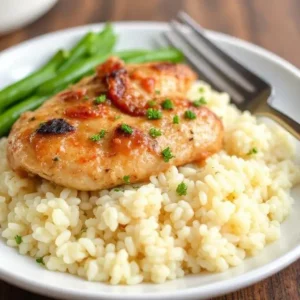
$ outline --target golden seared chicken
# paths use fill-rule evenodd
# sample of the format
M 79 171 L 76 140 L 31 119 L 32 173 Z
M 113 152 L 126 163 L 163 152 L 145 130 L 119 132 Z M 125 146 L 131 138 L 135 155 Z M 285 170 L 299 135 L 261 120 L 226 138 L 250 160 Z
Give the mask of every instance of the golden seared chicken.
M 223 131 L 222 123 L 213 112 L 203 106 L 195 107 L 185 96 L 187 91 L 196 79 L 194 74 L 185 64 L 153 63 L 134 65 L 126 65 L 119 59 L 113 57 L 98 67 L 96 76 L 87 78 L 50 99 L 36 111 L 24 113 L 14 125 L 9 137 L 8 152 L 8 159 L 12 168 L 17 171 L 25 171 L 31 174 L 35 174 L 61 185 L 81 190 L 95 190 L 113 187 L 125 183 L 144 182 L 151 176 L 166 170 L 172 165 L 182 165 L 190 162 L 203 160 L 220 149 L 222 145 Z

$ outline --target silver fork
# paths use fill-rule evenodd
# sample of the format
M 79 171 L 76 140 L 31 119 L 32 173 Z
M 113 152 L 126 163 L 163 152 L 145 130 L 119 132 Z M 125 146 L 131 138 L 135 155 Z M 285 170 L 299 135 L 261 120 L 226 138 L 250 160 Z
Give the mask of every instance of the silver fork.
M 171 46 L 178 48 L 183 52 L 187 61 L 195 70 L 201 79 L 209 84 L 215 89 L 221 91 L 225 89 L 213 78 L 206 75 L 199 66 L 199 58 L 211 68 L 225 84 L 228 88 L 227 92 L 230 94 L 232 102 L 241 110 L 247 110 L 256 115 L 261 116 L 268 117 L 278 123 L 299 140 L 300 140 L 300 124 L 270 105 L 270 101 L 274 93 L 274 90 L 271 85 L 247 69 L 219 48 L 207 38 L 201 26 L 196 23 L 191 17 L 184 12 L 179 12 L 178 19 L 185 25 L 185 29 L 178 21 L 172 20 L 170 24 L 172 30 L 164 33 L 166 39 Z M 212 59 L 207 56 L 208 52 L 213 52 L 216 59 Z M 226 67 L 233 70 L 235 74 L 230 74 L 226 71 Z M 209 50 L 205 51 L 204 47 Z

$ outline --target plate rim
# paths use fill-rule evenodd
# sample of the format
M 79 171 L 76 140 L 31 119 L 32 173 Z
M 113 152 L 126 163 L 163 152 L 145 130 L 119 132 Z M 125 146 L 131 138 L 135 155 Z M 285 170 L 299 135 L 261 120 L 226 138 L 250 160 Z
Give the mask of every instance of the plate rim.
M 217 40 L 240 47 L 240 48 L 249 49 L 265 58 L 275 61 L 286 68 L 293 73 L 300 79 L 300 69 L 287 60 L 283 58 L 271 51 L 253 43 L 245 40 L 225 33 L 219 32 L 213 30 L 205 29 L 205 31 L 212 39 Z M 0 51 L 0 59 L 3 59 L 3 56 L 9 55 L 11 51 L 16 51 L 20 48 L 26 46 L 31 43 L 37 41 L 41 39 L 46 39 L 57 34 L 68 33 L 96 28 L 98 29 L 105 26 L 106 22 L 101 22 L 97 23 L 94 23 L 62 29 L 57 30 L 42 34 L 30 39 L 24 41 L 15 45 L 9 47 Z M 122 21 L 118 22 L 110 22 L 116 27 L 124 27 L 128 29 L 139 27 L 148 30 L 151 26 L 151 30 L 154 28 L 167 30 L 169 27 L 167 22 L 145 21 Z
M 45 284 L 38 283 L 34 280 L 8 270 L 2 270 L 0 265 L 0 276 L 1 280 L 38 294 L 48 295 L 65 298 L 80 299 L 84 296 L 88 299 L 115 299 L 119 297 L 123 299 L 156 299 L 161 296 L 167 299 L 185 297 L 185 299 L 213 297 L 237 290 L 253 284 L 270 276 L 290 265 L 300 257 L 300 244 L 296 247 L 274 260 L 236 277 L 223 280 L 216 283 L 204 284 L 199 291 L 199 287 L 195 287 L 187 288 L 182 290 L 144 293 L 132 293 L 122 294 L 119 292 L 110 293 L 99 291 L 90 293 L 88 289 L 81 293 L 74 289 L 49 286 Z M 206 30 L 211 38 L 220 42 L 230 44 L 243 49 L 249 50 L 259 56 L 281 66 L 290 72 L 300 80 L 300 69 L 293 65 L 291 63 L 270 51 L 252 43 L 230 35 L 210 30 Z M 63 29 L 44 34 L 28 40 L 8 48 L 0 52 L 0 60 L 12 54 L 11 53 L 29 45 L 33 42 L 55 36 L 57 34 L 70 33 L 103 27 L 105 23 L 95 23 Z M 127 30 L 134 29 L 138 27 L 147 30 L 166 30 L 169 24 L 165 22 L 141 21 L 125 21 L 123 22 L 111 22 L 115 27 Z

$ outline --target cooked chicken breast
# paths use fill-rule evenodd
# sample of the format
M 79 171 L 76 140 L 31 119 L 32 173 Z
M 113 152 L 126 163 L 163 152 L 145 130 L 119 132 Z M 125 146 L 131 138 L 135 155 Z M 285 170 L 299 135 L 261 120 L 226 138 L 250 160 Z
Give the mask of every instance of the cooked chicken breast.
M 166 170 L 172 165 L 178 166 L 195 161 L 201 161 L 222 148 L 223 130 L 222 123 L 215 114 L 203 106 L 196 107 L 184 96 L 196 78 L 194 73 L 184 64 L 152 63 L 137 65 L 125 65 L 123 61 L 113 57 L 98 67 L 96 75 L 85 79 L 50 99 L 36 111 L 24 113 L 14 125 L 9 136 L 8 159 L 12 168 L 17 171 L 35 174 L 61 185 L 81 190 L 96 190 L 113 187 L 123 184 L 147 181 L 150 176 Z

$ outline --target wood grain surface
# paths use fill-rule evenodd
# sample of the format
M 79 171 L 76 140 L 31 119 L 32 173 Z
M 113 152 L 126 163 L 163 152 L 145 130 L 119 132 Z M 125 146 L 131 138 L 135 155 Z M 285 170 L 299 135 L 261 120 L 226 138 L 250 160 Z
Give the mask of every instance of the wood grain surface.
M 142 20 L 167 21 L 174 16 L 179 9 L 184 9 L 206 28 L 226 33 L 257 44 L 279 55 L 300 68 L 300 0 L 173 0 L 78 0 L 60 0 L 54 8 L 41 19 L 22 29 L 0 37 L 0 51 L 23 41 L 48 32 L 84 24 L 108 21 Z M 220 300 L 283 300 L 288 299 L 295 300 L 300 299 L 300 260 L 279 273 L 259 283 L 231 294 L 216 298 Z M 49 298 L 27 292 L 0 281 L 0 300 L 15 299 L 45 300 Z

